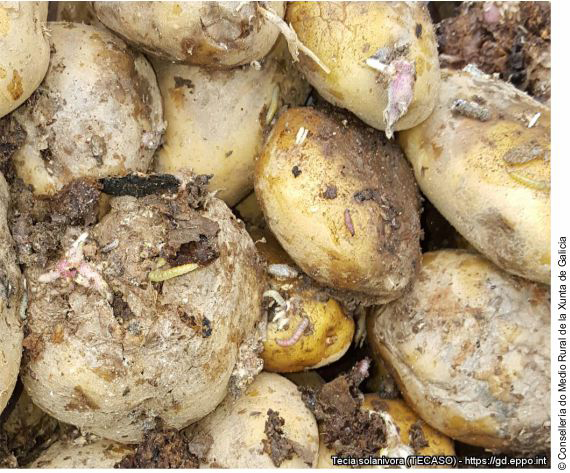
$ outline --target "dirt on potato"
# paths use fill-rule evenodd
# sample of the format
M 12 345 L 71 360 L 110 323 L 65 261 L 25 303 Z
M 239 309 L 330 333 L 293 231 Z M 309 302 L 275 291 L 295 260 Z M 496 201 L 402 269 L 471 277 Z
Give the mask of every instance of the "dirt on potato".
M 550 98 L 550 32 L 551 14 L 549 2 L 464 2 L 458 10 L 456 16 L 441 21 L 438 25 L 438 39 L 441 65 L 445 67 L 461 68 L 471 62 L 488 74 L 498 73 L 502 79 L 508 81 L 543 102 L 547 102 Z
M 149 432 L 145 436 L 143 442 L 137 446 L 135 452 L 127 455 L 118 463 L 114 466 L 117 468 L 186 468 L 195 469 L 199 468 L 200 461 L 204 461 L 211 444 L 212 440 L 210 436 L 206 434 L 200 434 L 189 440 L 183 433 L 173 429 Z
M 314 414 L 319 425 L 319 433 L 326 446 L 342 456 L 362 457 L 375 454 L 382 448 L 386 446 L 388 434 L 386 424 L 383 418 L 377 413 L 368 411 L 362 408 L 363 396 L 358 387 L 368 375 L 369 359 L 364 359 L 356 364 L 348 374 L 342 374 L 317 390 L 306 387 L 300 387 L 305 404 Z
M 417 452 L 423 448 L 428 447 L 429 443 L 426 438 L 424 432 L 422 428 L 422 421 L 418 419 L 411 427 L 409 433 L 410 446 Z
M 285 420 L 279 416 L 279 412 L 269 409 L 267 412 L 268 417 L 266 422 L 264 431 L 267 438 L 263 440 L 263 451 L 269 455 L 274 465 L 278 468 L 286 459 L 292 459 L 295 452 L 295 450 L 292 444 L 283 431 Z
M 20 179 L 15 179 L 11 185 L 12 207 L 10 218 L 10 226 L 16 246 L 20 264 L 29 265 L 45 265 L 49 259 L 56 256 L 58 251 L 61 247 L 61 239 L 68 226 L 88 226 L 96 223 L 99 206 L 99 199 L 101 194 L 99 184 L 95 181 L 84 179 L 74 180 L 51 198 L 39 198 L 34 195 L 30 187 L 25 185 Z

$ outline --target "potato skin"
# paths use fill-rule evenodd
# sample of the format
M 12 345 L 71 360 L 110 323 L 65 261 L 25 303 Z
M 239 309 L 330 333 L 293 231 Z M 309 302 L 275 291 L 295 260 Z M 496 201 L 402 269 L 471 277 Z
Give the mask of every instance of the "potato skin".
M 269 408 L 277 412 L 284 420 L 283 430 L 287 438 L 297 443 L 304 451 L 304 455 L 294 454 L 292 459 L 283 461 L 280 468 L 309 468 L 316 465 L 319 441 L 317 424 L 313 415 L 305 405 L 295 384 L 279 374 L 261 372 L 243 395 L 235 401 L 228 397 L 215 411 L 191 428 L 194 432 L 205 432 L 212 436 L 213 442 L 203 466 L 222 468 L 276 468 L 269 454 L 263 452 L 263 440 L 267 438 L 264 430 Z
M 418 3 L 404 2 L 291 2 L 288 7 L 286 18 L 298 34 L 300 40 L 316 54 L 332 71 L 327 74 L 305 55 L 300 54 L 300 68 L 322 97 L 334 105 L 348 109 L 369 125 L 381 130 L 387 129 L 384 113 L 388 103 L 388 85 L 380 73 L 364 62 L 382 48 L 393 48 L 399 44 L 408 44 L 408 51 L 404 57 L 415 65 L 415 81 L 412 100 L 407 111 L 394 125 L 394 131 L 412 127 L 426 119 L 433 109 L 439 85 L 439 65 L 436 39 L 433 26 L 426 8 Z
M 368 333 L 372 347 L 387 363 L 409 405 L 428 423 L 452 438 L 495 451 L 525 452 L 530 453 L 544 451 L 550 444 L 550 343 L 549 339 L 550 313 L 549 291 L 547 287 L 509 275 L 478 255 L 458 250 L 444 250 L 424 254 L 421 272 L 410 293 L 373 313 L 372 331 Z
M 20 316 L 20 306 L 22 299 L 22 277 L 16 259 L 14 244 L 8 228 L 7 217 L 9 197 L 8 186 L 2 174 L 0 173 L 0 302 L 0 413 L 3 411 L 11 395 L 17 380 L 20 364 L 22 351 L 23 331 Z
M 317 281 L 338 290 L 340 297 L 358 297 L 367 304 L 383 303 L 398 297 L 413 279 L 420 254 L 419 245 L 420 230 L 418 193 L 412 173 L 399 149 L 385 140 L 379 132 L 364 126 L 348 115 L 306 107 L 289 109 L 279 117 L 256 165 L 254 185 L 256 194 L 270 228 L 283 247 L 304 272 Z M 309 131 L 303 143 L 295 144 L 301 128 Z
M 399 399 L 381 399 L 379 394 L 364 394 L 363 408 L 369 411 L 376 412 L 380 410 L 387 412 L 399 430 L 400 442 L 405 445 L 411 445 L 411 440 L 409 436 L 412 425 L 421 419 L 415 414 L 405 402 Z M 445 455 L 455 455 L 455 450 L 452 440 L 423 422 L 421 425 L 423 434 L 429 445 L 416 451 L 416 455 L 432 456 Z M 347 466 L 333 465 L 331 457 L 336 454 L 333 450 L 329 448 L 321 441 L 319 452 L 319 459 L 317 468 L 350 468 Z
M 102 23 L 141 50 L 162 59 L 196 65 L 226 68 L 242 65 L 263 58 L 270 50 L 277 39 L 279 33 L 277 28 L 265 20 L 256 8 L 256 2 L 245 2 L 238 10 L 236 2 L 104 2 L 96 1 L 94 5 L 95 12 Z M 282 18 L 285 12 L 285 2 L 269 2 L 270 6 Z
M 108 32 L 95 27 L 76 23 L 49 23 L 51 43 L 54 49 L 47 75 L 33 98 L 13 113 L 14 118 L 27 132 L 26 142 L 13 156 L 16 171 L 26 184 L 32 185 L 36 194 L 52 195 L 73 179 L 80 177 L 99 177 L 128 174 L 133 171 L 145 172 L 149 169 L 153 155 L 159 144 L 165 125 L 162 120 L 162 107 L 160 93 L 152 67 L 142 55 L 129 50 L 123 41 Z
M 66 468 L 69 469 L 114 468 L 115 464 L 121 461 L 123 457 L 132 452 L 132 447 L 124 445 L 108 440 L 100 439 L 84 444 L 78 443 L 68 440 L 61 439 L 54 443 L 33 462 L 29 466 L 29 468 L 52 469 Z
M 48 9 L 47 2 L 0 2 L 0 54 L 0 118 L 11 112 L 28 99 L 40 84 L 45 75 L 48 68 L 50 57 L 50 47 L 45 30 Z
M 444 70 L 440 95 L 434 112 L 425 122 L 410 130 L 400 133 L 400 143 L 413 167 L 417 181 L 423 192 L 448 221 L 480 252 L 504 270 L 516 275 L 550 285 L 550 110 L 511 85 L 483 74 Z M 475 96 L 491 114 L 489 121 L 480 121 L 451 111 L 452 104 L 458 99 L 472 100 Z M 517 179 L 517 175 L 545 184 L 543 189 L 538 189 Z M 515 161 L 527 159 L 535 149 L 539 153 L 537 158 L 525 163 Z M 541 113 L 538 121 L 529 129 L 529 120 L 537 113 Z
M 284 40 L 278 42 L 275 49 L 262 62 L 259 69 L 250 65 L 228 70 L 219 70 L 160 61 L 153 61 L 164 101 L 164 113 L 168 125 L 164 138 L 164 146 L 159 150 L 155 169 L 160 172 L 175 173 L 190 169 L 199 174 L 214 174 L 208 188 L 219 191 L 216 195 L 231 206 L 240 201 L 253 187 L 254 160 L 261 150 L 265 132 L 277 110 L 284 105 L 298 105 L 304 102 L 309 92 L 309 85 L 292 65 Z
M 185 207 L 185 200 L 167 200 L 154 196 L 137 200 L 131 196 L 112 199 L 110 212 L 93 229 L 85 250 L 89 263 L 105 280 L 110 289 L 103 295 L 94 287 L 84 287 L 69 278 L 60 278 L 51 282 L 42 282 L 39 277 L 55 267 L 53 259 L 46 268 L 33 267 L 26 270 L 30 293 L 28 312 L 29 339 L 35 341 L 36 350 L 28 353 L 22 372 L 24 386 L 36 404 L 56 418 L 106 438 L 126 443 L 135 443 L 141 440 L 144 430 L 153 427 L 156 417 L 161 417 L 166 428 L 180 429 L 205 416 L 225 397 L 241 343 L 252 333 L 259 318 L 264 279 L 253 242 L 223 202 L 210 197 L 199 215 L 220 225 L 217 240 L 219 256 L 205 266 L 157 285 L 148 282 L 149 271 L 154 270 L 163 249 L 175 238 L 172 222 L 187 232 L 201 221 Z M 117 247 L 102 253 L 101 248 L 116 240 Z M 78 229 L 71 228 L 68 232 L 78 234 Z M 113 293 L 113 303 L 109 302 L 108 294 Z M 76 239 L 67 235 L 67 241 Z

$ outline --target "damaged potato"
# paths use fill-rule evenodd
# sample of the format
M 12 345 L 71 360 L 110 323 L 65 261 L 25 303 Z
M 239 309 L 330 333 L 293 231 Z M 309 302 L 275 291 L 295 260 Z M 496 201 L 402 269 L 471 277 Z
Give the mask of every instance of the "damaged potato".
M 136 443 L 159 417 L 167 428 L 181 429 L 205 416 L 222 401 L 229 389 L 239 389 L 243 376 L 253 376 L 244 368 L 232 377 L 232 371 L 247 361 L 239 358 L 249 353 L 243 342 L 255 336 L 255 325 L 260 316 L 261 296 L 265 284 L 254 243 L 223 202 L 211 196 L 196 198 L 198 192 L 194 181 L 176 196 L 119 197 L 112 199 L 110 212 L 88 232 L 71 226 L 63 237 L 62 250 L 44 266 L 33 266 L 26 269 L 29 291 L 27 348 L 22 377 L 26 389 L 36 404 L 57 419 L 106 438 L 126 443 Z M 261 368 L 261 362 L 251 353 L 254 376 Z
M 218 190 L 217 196 L 233 206 L 253 188 L 254 159 L 261 151 L 264 135 L 279 109 L 285 105 L 298 105 L 304 102 L 309 92 L 309 87 L 291 63 L 284 41 L 279 41 L 275 49 L 269 56 L 259 63 L 229 70 L 218 70 L 159 61 L 154 62 L 164 103 L 165 120 L 169 123 L 164 138 L 164 146 L 160 149 L 156 163 L 156 171 L 174 173 L 190 169 L 199 174 L 213 174 L 209 189 Z
M 443 250 L 424 254 L 421 271 L 411 292 L 400 299 L 375 310 L 368 334 L 372 346 L 387 363 L 409 405 L 430 425 L 454 439 L 494 451 L 537 453 L 546 450 L 550 444 L 550 310 L 549 291 L 547 287 L 509 275 L 480 256 L 459 250 Z
M 382 399 L 376 394 L 365 394 L 362 405 L 363 409 L 371 413 L 377 413 L 382 412 L 387 425 L 394 425 L 399 438 L 391 440 L 394 445 L 400 444 L 403 452 L 426 456 L 455 455 L 455 451 L 452 440 L 431 427 L 424 422 L 408 407 L 404 401 L 397 399 Z M 338 468 L 339 466 L 333 464 L 331 456 L 338 454 L 334 449 L 328 448 L 322 441 L 319 450 L 319 459 L 317 468 Z M 377 455 L 394 453 L 387 450 L 380 450 Z
M 257 7 L 257 2 L 105 2 L 96 1 L 94 5 L 95 12 L 101 22 L 139 49 L 161 59 L 189 64 L 227 68 L 247 64 L 253 61 L 262 59 L 271 49 L 279 34 L 279 30 L 261 14 Z M 267 2 L 278 17 L 283 18 L 285 11 L 285 2 Z
M 280 375 L 262 372 L 239 399 L 228 398 L 211 414 L 191 428 L 194 432 L 210 434 L 213 442 L 202 467 L 206 466 L 218 468 L 311 468 L 317 463 L 319 437 L 316 422 L 310 411 L 304 404 L 296 385 Z
M 343 300 L 354 300 L 367 305 L 383 303 L 399 297 L 413 280 L 420 255 L 419 197 L 411 170 L 398 147 L 390 143 L 376 130 L 366 127 L 348 114 L 305 107 L 286 110 L 277 121 L 257 163 L 254 180 L 255 190 L 269 227 L 286 251 L 306 274 L 318 282 L 334 289 L 334 296 Z
M 308 56 L 300 55 L 300 68 L 322 97 L 334 105 L 348 109 L 369 125 L 386 132 L 387 137 L 392 137 L 393 131 L 411 128 L 426 119 L 433 109 L 439 87 L 439 65 L 436 40 L 433 27 L 426 7 L 420 3 L 406 2 L 291 2 L 288 8 L 286 19 L 298 34 L 299 39 L 330 69 L 329 73 L 319 67 Z
M 34 461 L 29 466 L 29 468 L 54 469 L 67 468 L 72 469 L 113 468 L 115 464 L 121 461 L 123 457 L 133 451 L 132 447 L 103 439 L 87 439 L 80 437 L 74 440 L 68 439 L 62 439 L 55 442 Z
M 0 303 L 0 413 L 3 411 L 10 398 L 18 377 L 22 352 L 23 329 L 21 319 L 22 314 L 25 309 L 25 301 L 23 301 L 23 283 L 14 248 L 14 244 L 8 228 L 7 219 L 9 200 L 8 186 L 2 174 L 0 174 Z
M 510 82 L 542 102 L 549 102 L 551 91 L 551 64 L 550 3 L 545 1 L 488 2 L 462 2 L 455 16 L 445 19 L 437 25 L 437 32 L 441 63 L 453 68 L 461 68 L 469 64 L 474 64 L 488 74 L 498 73 L 502 79 Z
M 236 207 L 237 212 L 247 223 L 247 229 L 254 240 L 260 254 L 266 263 L 269 286 L 264 295 L 268 305 L 268 326 L 262 354 L 265 370 L 283 373 L 300 371 L 304 369 L 315 369 L 329 364 L 341 358 L 349 348 L 355 332 L 354 320 L 346 314 L 341 305 L 312 281 L 300 272 L 268 229 L 253 193 Z
M 400 142 L 414 169 L 417 181 L 422 191 L 441 213 L 470 244 L 504 270 L 522 277 L 550 285 L 550 110 L 511 85 L 486 75 L 471 66 L 463 71 L 445 71 L 442 77 L 442 86 L 435 112 L 422 124 L 400 134 Z
M 66 184 L 79 177 L 102 177 L 112 175 L 125 175 L 133 171 L 145 172 L 149 169 L 154 152 L 158 148 L 165 125 L 162 119 L 162 107 L 160 93 L 152 67 L 143 56 L 128 49 L 123 41 L 106 31 L 90 26 L 73 23 L 49 23 L 52 55 L 47 75 L 36 93 L 11 115 L 27 134 L 24 144 L 13 156 L 14 165 L 18 176 L 39 195 L 53 195 Z
M 48 7 L 46 2 L 0 2 L 0 77 L 0 117 L 5 116 L 23 103 L 38 87 L 46 73 L 50 59 L 50 47 L 46 27 L 47 13 Z

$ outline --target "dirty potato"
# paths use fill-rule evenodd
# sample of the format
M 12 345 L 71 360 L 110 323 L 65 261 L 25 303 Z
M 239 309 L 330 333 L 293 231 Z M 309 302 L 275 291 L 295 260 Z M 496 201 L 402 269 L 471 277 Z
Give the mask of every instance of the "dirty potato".
M 23 283 L 14 249 L 14 244 L 8 228 L 7 217 L 9 197 L 7 184 L 4 178 L 0 173 L 0 413 L 4 410 L 16 383 L 19 371 L 22 351 L 23 329 L 21 319 L 22 309 Z
M 299 270 L 268 229 L 253 193 L 236 206 L 236 211 L 246 223 L 246 227 L 266 265 L 268 276 L 268 287 L 264 294 L 268 315 L 268 325 L 262 355 L 265 370 L 283 373 L 294 372 L 327 365 L 341 358 L 349 348 L 355 332 L 355 324 L 353 318 L 346 314 L 341 305 Z
M 241 398 L 235 401 L 229 397 L 211 414 L 191 428 L 194 432 L 211 435 L 213 442 L 203 466 L 222 468 L 311 468 L 317 463 L 319 437 L 317 426 L 314 416 L 304 404 L 296 385 L 287 379 L 277 374 L 263 372 L 257 376 Z
M 479 251 L 500 267 L 511 273 L 546 284 L 550 284 L 550 110 L 511 85 L 486 75 L 470 66 L 465 71 L 444 71 L 441 90 L 435 112 L 422 124 L 400 134 L 400 143 L 414 168 L 416 179 L 422 191 L 448 221 Z
M 264 57 L 271 49 L 279 34 L 279 30 L 258 11 L 256 2 L 104 2 L 96 1 L 94 5 L 95 12 L 102 23 L 139 49 L 154 56 L 165 60 L 183 62 L 187 64 L 228 68 L 246 64 Z M 268 2 L 279 17 L 283 17 L 285 12 L 285 2 Z
M 550 312 L 549 291 L 547 287 L 509 275 L 478 255 L 458 250 L 443 250 L 424 254 L 420 272 L 412 291 L 398 300 L 376 310 L 368 335 L 372 345 L 389 366 L 408 404 L 430 425 L 452 438 L 495 451 L 537 453 L 550 447 Z
M 68 439 L 61 439 L 55 442 L 34 461 L 28 466 L 29 468 L 50 469 L 58 469 L 62 468 L 71 469 L 111 469 L 126 455 L 132 452 L 133 448 L 129 446 L 103 439 L 97 439 L 91 440 L 80 437 L 74 440 Z
M 167 198 L 152 195 L 138 199 L 128 196 L 112 199 L 110 212 L 87 233 L 76 227 L 68 228 L 59 257 L 49 259 L 47 266 L 33 266 L 26 269 L 29 290 L 27 351 L 22 376 L 25 387 L 36 404 L 56 418 L 106 438 L 126 443 L 140 442 L 145 430 L 151 429 L 159 417 L 167 428 L 180 429 L 208 414 L 241 379 L 251 374 L 244 370 L 231 376 L 235 366 L 247 366 L 247 350 L 241 348 L 253 333 L 259 317 L 265 278 L 252 240 L 223 202 L 210 196 L 197 200 L 198 190 L 189 183 L 185 192 Z
M 14 118 L 27 134 L 25 143 L 13 156 L 16 173 L 27 184 L 32 185 L 37 195 L 53 195 L 72 179 L 80 177 L 102 177 L 112 175 L 124 175 L 132 171 L 144 172 L 149 169 L 153 155 L 159 145 L 164 127 L 160 93 L 152 67 L 142 55 L 131 51 L 122 41 L 110 33 L 88 25 L 49 22 L 51 44 L 53 51 L 48 72 L 42 84 L 29 101 L 13 113 Z
M 433 109 L 439 86 L 439 65 L 436 40 L 433 27 L 426 7 L 420 3 L 406 2 L 290 2 L 286 18 L 298 34 L 300 41 L 313 51 L 330 70 L 328 74 L 306 55 L 300 55 L 300 68 L 322 97 L 334 105 L 348 109 L 369 125 L 381 130 L 385 130 L 388 137 L 392 137 L 393 131 L 411 128 L 426 119 Z
M 398 147 L 390 143 L 376 130 L 366 127 L 348 114 L 305 107 L 290 109 L 280 116 L 257 163 L 254 181 L 255 191 L 270 229 L 286 251 L 306 274 L 318 282 L 335 289 L 340 298 L 358 300 L 368 305 L 388 302 L 400 296 L 414 277 L 420 254 L 419 198 L 411 170 Z
M 392 443 L 392 449 L 379 450 L 378 455 L 388 455 L 403 452 L 407 454 L 412 454 L 426 456 L 455 455 L 455 451 L 452 440 L 423 422 L 401 399 L 382 399 L 376 394 L 365 394 L 362 408 L 370 412 L 383 413 L 388 426 L 391 422 L 397 429 L 391 431 L 393 436 Z M 329 448 L 321 441 L 317 468 L 339 468 L 340 466 L 333 464 L 332 456 L 339 454 L 333 449 Z M 400 444 L 399 448 L 393 448 Z
M 36 89 L 40 84 L 46 73 L 50 59 L 50 47 L 46 27 L 47 13 L 48 7 L 46 2 L 0 2 L 0 117 L 9 113 L 23 103 Z
M 213 174 L 209 189 L 218 190 L 217 196 L 233 206 L 252 189 L 254 160 L 261 150 L 264 137 L 264 131 L 268 129 L 275 115 L 282 106 L 298 105 L 304 102 L 309 92 L 309 86 L 292 65 L 284 40 L 280 40 L 269 56 L 259 63 L 229 70 L 218 70 L 160 61 L 154 63 L 164 103 L 164 113 L 168 126 L 164 138 L 164 146 L 160 149 L 156 163 L 156 169 L 161 172 L 175 173 L 189 169 L 200 174 Z

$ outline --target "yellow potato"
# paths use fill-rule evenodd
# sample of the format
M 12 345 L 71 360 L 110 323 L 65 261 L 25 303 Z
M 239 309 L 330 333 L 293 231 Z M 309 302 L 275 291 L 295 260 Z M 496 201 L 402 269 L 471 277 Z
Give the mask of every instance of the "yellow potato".
M 550 284 L 550 110 L 511 85 L 471 69 L 467 71 L 447 71 L 443 73 L 441 90 L 434 113 L 422 124 L 400 134 L 400 142 L 408 159 L 412 163 L 417 181 L 423 192 L 441 213 L 470 244 L 504 270 L 531 280 Z
M 164 144 L 157 154 L 156 171 L 177 174 L 175 173 L 191 170 L 199 174 L 214 174 L 208 188 L 219 191 L 217 196 L 233 206 L 253 188 L 254 160 L 261 150 L 264 136 L 278 110 L 285 105 L 298 105 L 304 102 L 309 92 L 309 86 L 292 64 L 284 42 L 279 42 L 269 56 L 259 64 L 226 70 L 215 70 L 163 61 L 153 61 L 164 103 L 164 117 L 168 124 L 164 138 Z
M 401 298 L 375 311 L 369 324 L 368 338 L 373 349 L 384 359 L 408 404 L 430 425 L 454 439 L 496 451 L 537 453 L 546 450 L 550 444 L 550 304 L 548 287 L 509 275 L 479 255 L 459 250 L 443 250 L 424 254 L 421 271 L 412 290 Z
M 237 212 L 246 222 L 246 228 L 256 243 L 256 247 L 267 264 L 270 291 L 266 293 L 267 297 L 277 297 L 269 311 L 269 320 L 263 354 L 264 370 L 283 373 L 324 366 L 340 359 L 350 347 L 355 331 L 355 324 L 353 318 L 347 315 L 339 303 L 321 290 L 308 278 L 302 276 L 290 258 L 267 228 L 254 193 L 237 205 Z M 279 301 L 280 296 L 284 301 Z
M 368 305 L 388 302 L 401 295 L 414 278 L 419 257 L 419 202 L 416 185 L 410 168 L 399 149 L 390 143 L 377 131 L 363 125 L 350 115 L 330 110 L 322 111 L 307 107 L 289 109 L 280 116 L 257 163 L 254 182 L 256 195 L 271 230 L 286 251 L 304 272 L 318 282 L 334 289 L 335 295 L 345 300 L 358 300 Z
M 330 70 L 328 74 L 307 56 L 300 54 L 300 67 L 309 81 L 326 100 L 335 105 L 348 109 L 369 125 L 385 131 L 390 138 L 393 130 L 409 129 L 425 120 L 433 109 L 439 87 L 439 65 L 436 39 L 427 8 L 419 2 L 290 2 L 286 17 L 298 34 L 300 40 L 321 59 Z
M 288 321 L 284 328 L 280 330 L 280 321 L 276 319 L 276 315 L 280 310 L 279 306 L 274 312 L 273 319 L 268 325 L 267 334 L 262 355 L 264 362 L 264 368 L 269 371 L 280 372 L 292 372 L 321 367 L 338 360 L 344 355 L 350 346 L 354 335 L 355 325 L 352 317 L 347 316 L 338 302 L 313 288 L 302 289 L 302 284 L 296 283 L 292 289 L 278 291 L 286 301 L 287 309 L 283 309 L 283 315 Z

